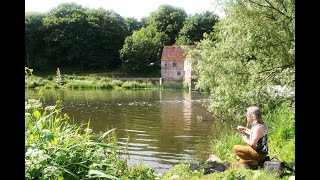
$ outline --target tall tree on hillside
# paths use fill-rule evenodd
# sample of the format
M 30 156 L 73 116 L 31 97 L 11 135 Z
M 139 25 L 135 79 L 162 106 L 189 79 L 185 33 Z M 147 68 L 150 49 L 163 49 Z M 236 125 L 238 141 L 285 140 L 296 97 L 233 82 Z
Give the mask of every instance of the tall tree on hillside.
M 128 30 L 126 31 L 128 31 L 128 35 L 130 35 L 134 32 L 133 31 L 141 29 L 143 27 L 143 23 L 135 18 L 133 17 L 129 17 L 125 18 L 125 21 L 127 25 Z
M 56 66 L 65 66 L 78 67 L 82 70 L 90 68 L 113 68 L 121 64 L 119 51 L 122 46 L 127 33 L 127 26 L 125 20 L 118 14 L 113 11 L 107 11 L 101 8 L 99 9 L 88 9 L 74 3 L 63 3 L 58 6 L 49 12 L 48 17 L 44 18 L 44 25 L 46 29 L 46 34 L 45 41 L 47 45 L 47 51 L 51 56 L 51 60 L 54 61 Z
M 73 3 L 63 3 L 54 8 L 49 12 L 47 17 L 43 21 L 44 26 L 46 30 L 46 36 L 44 39 L 47 45 L 47 51 L 50 56 L 50 60 L 52 65 L 60 67 L 67 65 L 74 65 L 78 63 L 81 58 L 81 53 L 84 48 L 85 44 L 83 40 L 85 35 L 86 30 L 84 27 L 87 22 L 87 15 L 84 8 L 80 5 Z
M 183 26 L 183 24 L 187 16 L 187 15 L 184 9 L 176 7 L 169 5 L 160 5 L 158 9 L 154 13 L 153 11 L 148 19 L 148 25 L 150 25 L 155 26 L 157 31 L 159 32 L 163 32 L 169 36 L 170 40 L 168 44 L 165 45 L 170 45 L 175 44 L 175 40 L 178 36 L 178 34 L 180 30 Z
M 148 24 L 148 18 L 150 17 L 142 17 L 140 20 L 140 24 L 141 22 L 142 27 L 146 27 Z
M 204 12 L 195 14 L 191 16 L 187 17 L 182 28 L 179 32 L 179 36 L 176 41 L 176 44 L 183 45 L 193 45 L 203 39 L 203 34 L 205 33 L 209 33 L 213 31 L 213 27 L 218 21 L 219 23 L 219 16 L 210 11 L 206 11 Z
M 132 36 L 128 36 L 125 40 L 124 45 L 120 52 L 121 57 L 122 61 L 122 66 L 125 71 L 131 74 L 143 74 L 159 72 L 160 74 L 160 60 L 163 46 L 169 41 L 168 36 L 162 32 L 157 32 L 154 26 L 147 26 L 149 27 L 144 27 L 137 31 L 133 32 Z
M 216 42 L 206 38 L 200 43 L 197 50 L 192 52 L 192 57 L 199 60 L 194 62 L 195 67 L 199 75 L 197 87 L 211 91 L 213 102 L 208 109 L 218 116 L 240 120 L 243 110 L 250 105 L 256 105 L 262 108 L 263 112 L 271 111 L 282 103 L 294 104 L 294 93 L 288 97 L 271 94 L 270 87 L 277 85 L 285 85 L 294 92 L 295 80 L 295 0 L 239 0 L 235 1 L 231 0 L 227 0 L 225 7 L 226 17 L 219 22 L 215 28 L 215 34 Z
M 90 32 L 91 45 L 90 49 L 93 55 L 90 59 L 91 59 L 91 65 L 95 65 L 97 67 L 103 67 L 111 69 L 117 67 L 121 65 L 120 53 L 119 52 L 122 47 L 124 43 L 125 37 L 131 32 L 129 32 L 126 20 L 113 10 L 105 10 L 101 8 L 87 11 L 88 15 L 89 15 L 88 22 L 90 25 L 88 30 L 88 34 Z M 94 64 L 92 63 L 97 62 Z
M 27 12 L 25 15 L 25 66 L 34 69 L 38 70 L 41 66 L 43 68 L 46 64 L 47 63 L 46 58 L 45 47 L 45 43 L 43 39 L 45 36 L 43 29 L 42 21 L 46 14 L 42 13 L 31 12 Z

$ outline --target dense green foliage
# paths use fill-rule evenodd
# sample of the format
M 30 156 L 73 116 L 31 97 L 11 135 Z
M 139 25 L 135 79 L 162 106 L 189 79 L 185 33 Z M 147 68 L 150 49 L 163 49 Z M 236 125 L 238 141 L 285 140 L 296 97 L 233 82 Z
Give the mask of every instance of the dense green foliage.
M 112 10 L 96 9 L 88 9 L 74 3 L 63 3 L 45 14 L 33 13 L 26 13 L 25 18 L 25 24 L 26 58 L 25 63 L 27 67 L 40 71 L 53 70 L 49 68 L 66 67 L 72 67 L 77 70 L 112 68 L 118 67 L 121 63 L 119 56 L 119 51 L 123 45 L 125 37 L 129 35 L 134 30 L 141 27 L 131 19 L 125 19 Z
M 180 29 L 182 28 L 187 15 L 184 9 L 176 7 L 174 7 L 170 5 L 160 5 L 158 9 L 158 10 L 155 11 L 151 13 L 151 15 L 148 19 L 148 26 L 154 26 L 157 32 L 164 32 L 169 38 L 169 42 L 164 45 L 170 45 L 175 44 L 176 38 L 178 37 Z
M 47 63 L 46 58 L 45 43 L 43 39 L 44 39 L 45 35 L 44 30 L 42 24 L 42 20 L 45 16 L 45 14 L 32 12 L 28 12 L 30 13 L 26 13 L 25 20 L 25 66 L 28 67 L 33 67 L 38 68 L 42 67 Z
M 205 11 L 205 12 L 197 14 L 187 17 L 182 28 L 180 29 L 178 39 L 177 37 L 176 44 L 183 45 L 193 45 L 203 39 L 203 34 L 212 32 L 213 30 L 214 25 L 219 21 L 219 17 L 215 14 L 214 13 L 209 11 Z
M 127 37 L 125 41 L 124 45 L 120 52 L 120 56 L 122 60 L 122 67 L 126 72 L 130 72 L 134 74 L 144 73 L 149 72 L 149 73 L 154 72 L 158 72 L 158 77 L 160 77 L 160 67 L 161 63 L 160 60 L 163 46 L 169 41 L 168 37 L 165 33 L 161 32 L 157 32 L 154 27 L 149 25 L 149 26 L 141 28 L 139 31 L 135 31 L 132 35 Z
M 255 105 L 261 108 L 263 112 L 272 111 L 283 103 L 288 103 L 294 106 L 295 66 L 295 6 L 294 1 L 281 1 L 273 0 L 269 1 L 261 0 L 256 1 L 246 0 L 239 0 L 235 1 L 226 1 L 226 17 L 215 25 L 215 33 L 210 35 L 217 39 L 212 41 L 212 37 L 208 36 L 199 44 L 197 50 L 192 52 L 195 67 L 199 75 L 197 87 L 203 90 L 210 91 L 213 102 L 209 108 L 217 116 L 225 118 L 240 120 L 242 114 L 242 110 L 251 105 Z M 285 87 L 286 92 L 282 92 L 276 89 L 281 85 Z
M 62 4 L 49 12 L 48 16 L 43 19 L 43 24 L 47 31 L 46 36 L 44 39 L 51 56 L 50 60 L 64 60 L 60 62 L 56 62 L 55 66 L 69 65 L 80 65 L 81 70 L 85 66 L 98 68 L 99 66 L 106 67 L 114 67 L 120 64 L 119 53 L 125 38 L 128 32 L 127 29 L 127 25 L 124 19 L 119 15 L 113 11 L 107 11 L 100 9 L 93 10 L 82 8 L 81 6 L 74 4 Z
M 127 24 L 129 35 L 130 35 L 135 31 L 141 29 L 144 25 L 142 21 L 140 21 L 133 17 L 127 17 L 129 18 L 125 18 L 125 20 Z

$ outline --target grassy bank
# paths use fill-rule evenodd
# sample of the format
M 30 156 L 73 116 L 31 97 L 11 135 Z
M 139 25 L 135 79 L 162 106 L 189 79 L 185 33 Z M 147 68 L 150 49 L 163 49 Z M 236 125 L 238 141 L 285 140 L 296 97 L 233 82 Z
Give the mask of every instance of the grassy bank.
M 51 75 L 45 75 L 37 76 L 29 74 L 25 75 L 25 89 L 37 89 L 41 88 L 48 89 L 151 89 L 149 88 L 158 89 L 187 89 L 187 87 L 182 84 L 171 83 L 163 82 L 160 86 L 159 82 L 155 83 L 149 82 L 145 82 L 132 80 L 128 81 L 123 81 L 114 79 L 109 74 L 101 73 L 89 74 L 85 75 L 67 74 L 62 74 L 58 71 L 55 76 Z

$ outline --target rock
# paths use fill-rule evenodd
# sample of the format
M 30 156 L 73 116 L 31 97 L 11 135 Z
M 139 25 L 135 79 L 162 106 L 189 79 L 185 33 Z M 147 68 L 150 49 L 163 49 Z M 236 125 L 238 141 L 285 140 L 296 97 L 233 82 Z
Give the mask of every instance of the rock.
M 204 174 L 208 174 L 216 172 L 222 172 L 226 170 L 227 168 L 225 164 L 217 161 L 207 161 L 203 163 L 191 163 L 189 168 L 190 170 L 199 171 L 204 170 Z
M 211 154 L 210 156 L 209 154 L 209 158 L 205 161 L 209 162 L 207 161 L 216 161 L 221 162 L 220 158 L 219 158 L 215 155 Z

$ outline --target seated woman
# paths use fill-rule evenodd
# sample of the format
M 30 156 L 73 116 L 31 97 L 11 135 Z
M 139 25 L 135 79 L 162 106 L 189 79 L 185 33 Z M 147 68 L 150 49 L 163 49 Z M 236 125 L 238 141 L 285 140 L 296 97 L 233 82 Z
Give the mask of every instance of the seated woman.
M 261 112 L 259 108 L 255 106 L 247 107 L 247 111 L 245 115 L 247 119 L 247 122 L 251 125 L 251 129 L 243 126 L 237 126 L 237 130 L 243 134 L 241 139 L 248 145 L 234 145 L 233 152 L 240 158 L 239 162 L 244 165 L 248 168 L 252 169 L 257 168 L 257 165 L 266 160 L 268 152 L 268 138 L 267 127 L 262 118 Z M 246 136 L 249 135 L 249 138 Z

